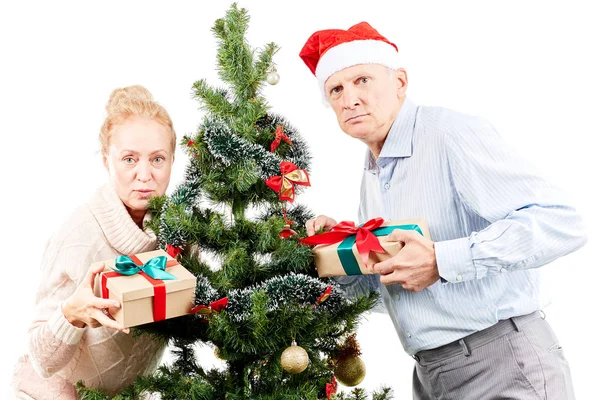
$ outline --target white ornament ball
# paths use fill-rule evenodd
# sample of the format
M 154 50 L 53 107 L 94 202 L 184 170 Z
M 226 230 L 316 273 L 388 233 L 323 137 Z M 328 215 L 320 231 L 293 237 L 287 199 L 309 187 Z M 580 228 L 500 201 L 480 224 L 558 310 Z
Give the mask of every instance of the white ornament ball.
M 279 74 L 275 71 L 272 71 L 267 74 L 266 80 L 269 84 L 274 85 L 275 85 L 279 82 L 280 78 Z

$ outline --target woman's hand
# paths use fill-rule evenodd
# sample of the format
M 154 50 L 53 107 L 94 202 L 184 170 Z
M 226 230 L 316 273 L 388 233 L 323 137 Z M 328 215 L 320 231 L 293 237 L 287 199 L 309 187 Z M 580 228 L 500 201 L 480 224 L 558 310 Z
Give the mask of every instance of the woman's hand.
M 84 279 L 73 294 L 65 300 L 62 306 L 62 311 L 66 319 L 73 325 L 77 327 L 82 328 L 87 325 L 93 328 L 102 326 L 121 331 L 125 333 L 129 333 L 129 329 L 124 327 L 109 316 L 110 309 L 115 309 L 121 307 L 120 303 L 109 299 L 105 299 L 95 296 L 93 289 L 95 277 L 105 269 L 104 263 L 89 267 Z M 107 308 L 109 312 L 105 312 Z

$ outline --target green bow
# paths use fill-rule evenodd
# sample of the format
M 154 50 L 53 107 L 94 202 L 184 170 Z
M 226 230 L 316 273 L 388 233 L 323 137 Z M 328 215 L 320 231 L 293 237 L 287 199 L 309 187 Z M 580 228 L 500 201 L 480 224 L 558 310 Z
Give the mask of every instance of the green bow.
M 120 255 L 116 260 L 114 270 L 120 274 L 125 275 L 133 275 L 142 271 L 152 278 L 162 280 L 176 280 L 175 276 L 165 271 L 167 262 L 167 257 L 163 256 L 158 256 L 149 260 L 141 266 L 137 265 L 129 256 Z

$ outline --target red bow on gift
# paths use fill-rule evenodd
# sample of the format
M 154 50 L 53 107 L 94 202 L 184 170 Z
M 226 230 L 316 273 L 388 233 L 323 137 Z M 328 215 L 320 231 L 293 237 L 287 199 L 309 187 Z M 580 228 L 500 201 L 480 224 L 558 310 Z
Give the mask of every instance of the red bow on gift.
M 292 142 L 290 138 L 285 134 L 281 125 L 278 125 L 275 132 L 275 139 L 271 144 L 271 152 L 275 151 L 279 145 L 282 139 L 286 142 L 292 145 Z
M 199 305 L 192 308 L 189 312 L 190 314 L 194 314 L 209 315 L 216 312 L 220 312 L 222 310 L 227 306 L 228 302 L 228 297 L 223 298 L 218 300 L 210 303 L 208 306 L 204 305 Z
M 368 221 L 360 227 L 356 227 L 353 221 L 343 221 L 333 227 L 331 231 L 305 238 L 300 241 L 300 243 L 310 245 L 317 245 L 322 244 L 326 245 L 340 242 L 351 235 L 356 234 L 356 246 L 364 265 L 367 265 L 369 254 L 372 251 L 378 253 L 386 253 L 377 238 L 371 231 L 381 226 L 384 222 L 383 218 L 378 217 Z
M 280 168 L 282 175 L 280 176 L 274 176 L 267 179 L 266 183 L 270 188 L 279 193 L 279 199 L 293 202 L 295 194 L 294 185 L 310 186 L 309 178 L 306 170 L 298 169 L 296 165 L 290 162 L 281 162 Z

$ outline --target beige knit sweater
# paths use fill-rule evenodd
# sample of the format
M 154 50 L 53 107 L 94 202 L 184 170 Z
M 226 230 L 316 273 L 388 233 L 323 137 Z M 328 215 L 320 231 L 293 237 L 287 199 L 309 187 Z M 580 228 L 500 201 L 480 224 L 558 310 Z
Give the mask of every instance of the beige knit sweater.
M 73 384 L 82 379 L 87 386 L 99 387 L 111 393 L 117 393 L 134 381 L 136 376 L 152 372 L 160 362 L 165 346 L 153 339 L 142 337 L 134 340 L 132 336 L 106 328 L 75 327 L 66 320 L 61 310 L 61 303 L 72 294 L 83 279 L 91 263 L 117 257 L 121 254 L 138 253 L 155 249 L 157 244 L 156 237 L 152 231 L 140 229 L 130 217 L 112 185 L 108 183 L 99 189 L 88 203 L 76 210 L 64 226 L 49 241 L 43 257 L 41 269 L 42 279 L 36 299 L 35 316 L 29 330 L 29 352 L 19 360 L 13 378 L 13 384 L 16 398 L 41 400 L 52 399 L 78 399 Z

